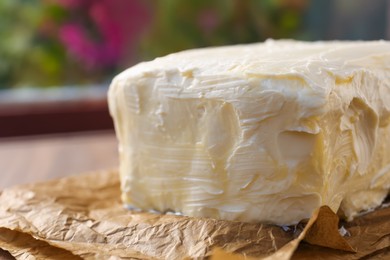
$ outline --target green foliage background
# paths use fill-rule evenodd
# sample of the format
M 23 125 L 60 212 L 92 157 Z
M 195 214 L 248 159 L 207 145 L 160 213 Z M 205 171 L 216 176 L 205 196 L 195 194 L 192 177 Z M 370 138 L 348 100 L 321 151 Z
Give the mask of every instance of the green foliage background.
M 201 47 L 254 42 L 261 41 L 267 38 L 306 38 L 302 31 L 303 14 L 306 10 L 307 0 L 296 0 L 294 5 L 287 4 L 288 1 L 278 0 L 217 0 L 213 1 L 199 0 L 172 0 L 148 1 L 153 17 L 151 22 L 141 39 L 133 46 L 135 55 L 131 57 L 126 56 L 113 67 L 95 71 L 87 71 L 76 57 L 72 57 L 59 40 L 56 34 L 46 34 L 45 30 L 52 25 L 59 25 L 74 14 L 52 1 L 24 0 L 1 0 L 0 8 L 0 88 L 27 86 L 37 86 L 44 87 L 71 84 L 78 84 L 99 83 L 109 81 L 114 74 L 139 61 L 146 60 L 185 49 Z M 88 21 L 88 15 L 81 14 L 86 21 L 85 28 L 93 32 L 94 28 Z

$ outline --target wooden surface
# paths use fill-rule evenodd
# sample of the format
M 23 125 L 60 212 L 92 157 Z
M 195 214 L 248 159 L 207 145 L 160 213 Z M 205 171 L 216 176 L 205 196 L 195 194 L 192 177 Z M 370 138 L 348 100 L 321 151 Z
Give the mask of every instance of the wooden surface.
M 42 181 L 95 170 L 118 168 L 117 142 L 113 131 L 105 131 L 103 132 L 87 132 L 76 134 L 67 134 L 46 136 L 15 138 L 0 139 L 0 164 L 1 174 L 0 189 L 20 184 Z
M 117 141 L 113 131 L 105 131 L 103 132 L 87 132 L 75 134 L 58 135 L 31 137 L 0 139 L 0 167 L 1 173 L 0 190 L 12 186 L 22 184 L 48 180 L 58 178 L 90 171 L 105 169 L 113 169 L 118 167 Z M 8 253 L 0 249 L 0 259 L 14 259 Z

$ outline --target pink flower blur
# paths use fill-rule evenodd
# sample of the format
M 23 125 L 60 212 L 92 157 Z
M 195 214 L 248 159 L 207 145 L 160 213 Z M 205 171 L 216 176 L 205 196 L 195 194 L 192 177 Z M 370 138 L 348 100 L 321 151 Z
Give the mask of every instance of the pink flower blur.
M 65 7 L 77 8 L 84 12 L 97 30 L 99 35 L 99 39 L 94 39 L 88 35 L 88 27 L 81 23 L 71 22 L 61 26 L 60 31 L 60 39 L 66 47 L 70 54 L 74 56 L 82 62 L 88 69 L 111 67 L 117 65 L 122 57 L 130 52 L 135 46 L 141 34 L 149 24 L 151 16 L 151 10 L 146 6 L 142 0 L 97 0 L 93 1 L 89 0 L 59 0 Z
M 220 24 L 220 20 L 219 19 L 218 14 L 215 10 L 211 9 L 205 9 L 200 12 L 198 16 L 198 24 L 203 31 L 207 34 L 209 34 L 213 32 Z
M 62 6 L 68 8 L 78 8 L 87 5 L 91 4 L 91 3 L 99 1 L 100 0 L 53 0 L 51 1 L 56 2 Z
M 88 67 L 92 67 L 100 60 L 98 49 L 93 42 L 86 37 L 86 33 L 80 25 L 76 24 L 66 24 L 60 28 L 60 39 L 65 45 L 68 49 L 69 53 L 76 55 L 78 59 L 83 61 Z

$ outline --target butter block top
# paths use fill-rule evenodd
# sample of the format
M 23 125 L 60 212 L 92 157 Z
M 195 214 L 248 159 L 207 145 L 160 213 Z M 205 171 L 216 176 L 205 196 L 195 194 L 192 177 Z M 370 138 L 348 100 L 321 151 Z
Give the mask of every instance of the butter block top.
M 147 62 L 143 62 L 124 71 L 115 78 L 113 82 L 146 77 L 154 78 L 161 77 L 168 77 L 173 86 L 182 89 L 175 96 L 183 98 L 193 97 L 194 92 L 199 97 L 214 97 L 226 89 L 240 84 L 240 79 L 244 79 L 246 85 L 249 79 L 265 78 L 260 87 L 264 90 L 270 89 L 283 92 L 287 95 L 293 95 L 301 105 L 305 105 L 310 108 L 323 107 L 327 101 L 329 95 L 336 86 L 352 83 L 356 74 L 363 73 L 376 78 L 381 84 L 372 89 L 383 98 L 390 98 L 390 81 L 388 75 L 390 68 L 390 43 L 384 40 L 376 41 L 332 41 L 306 42 L 290 40 L 268 40 L 263 43 L 196 49 L 184 51 L 172 54 Z M 384 106 L 390 111 L 390 104 L 384 104 L 375 100 L 374 109 L 381 113 Z M 267 79 L 288 80 L 288 84 L 271 84 L 267 84 Z M 368 103 L 372 103 L 367 93 L 363 93 L 362 99 Z M 183 82 L 177 77 L 189 78 L 192 82 Z M 170 75 L 179 71 L 178 77 Z M 296 98 L 297 89 L 301 90 Z M 214 95 L 210 96 L 210 89 Z M 355 88 L 355 93 L 360 91 Z
M 364 69 L 390 69 L 390 43 L 385 41 L 342 41 L 320 42 L 304 42 L 289 40 L 267 40 L 266 42 L 260 43 L 188 50 L 172 54 L 147 62 L 140 63 L 117 76 L 117 80 L 119 80 L 157 70 L 166 70 L 177 69 L 183 73 L 190 73 L 194 76 L 216 75 L 257 76 L 285 75 L 286 74 L 302 76 L 319 84 L 318 85 L 326 88 L 321 80 L 321 75 L 324 70 L 341 77 L 349 75 L 352 71 Z

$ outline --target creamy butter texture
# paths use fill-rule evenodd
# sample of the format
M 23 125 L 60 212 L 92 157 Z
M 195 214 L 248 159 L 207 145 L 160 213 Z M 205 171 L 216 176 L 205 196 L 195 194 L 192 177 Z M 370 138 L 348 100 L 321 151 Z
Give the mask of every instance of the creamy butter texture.
M 313 43 L 268 40 L 264 43 L 184 51 L 139 64 L 123 72 L 114 79 L 109 91 L 109 106 L 119 141 L 122 198 L 126 204 L 148 210 L 166 211 L 171 210 L 190 216 L 254 222 L 267 222 L 284 225 L 297 223 L 304 218 L 308 218 L 315 209 L 322 205 L 328 205 L 335 211 L 342 210 L 349 220 L 363 210 L 368 210 L 380 205 L 390 190 L 390 43 L 385 41 L 363 42 L 317 42 Z

